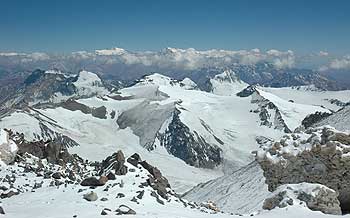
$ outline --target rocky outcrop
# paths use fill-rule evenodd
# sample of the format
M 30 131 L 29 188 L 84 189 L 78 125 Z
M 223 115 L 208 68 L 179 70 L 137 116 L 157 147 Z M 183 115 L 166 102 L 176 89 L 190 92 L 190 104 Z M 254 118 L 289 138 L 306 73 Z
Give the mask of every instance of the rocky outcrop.
M 213 144 L 210 144 L 201 136 L 195 131 L 192 132 L 180 119 L 179 114 L 181 113 L 177 108 L 173 114 L 172 120 L 168 127 L 164 133 L 159 133 L 158 135 L 161 145 L 165 147 L 169 153 L 183 160 L 188 164 L 193 166 L 207 168 L 213 168 L 218 165 L 222 162 L 222 150 L 217 146 Z
M 252 95 L 256 90 L 256 86 L 255 85 L 251 85 L 247 87 L 241 91 L 236 94 L 239 97 L 247 97 Z
M 138 167 L 138 165 L 140 165 L 148 171 L 151 175 L 147 180 L 148 185 L 150 185 L 157 193 L 159 195 L 164 199 L 168 199 L 168 192 L 167 188 L 170 188 L 170 185 L 168 181 L 162 174 L 159 169 L 151 165 L 146 161 L 142 161 L 140 157 L 140 156 L 136 153 L 127 159 L 128 162 L 136 167 Z
M 251 112 L 260 114 L 259 115 L 260 121 L 260 125 L 263 125 L 272 128 L 284 131 L 285 133 L 289 133 L 292 131 L 291 130 L 287 125 L 282 116 L 280 109 L 272 102 L 268 99 L 262 96 L 259 92 L 255 87 L 254 87 L 249 88 L 248 86 L 247 91 L 243 91 L 237 94 L 243 96 L 247 94 L 247 92 L 253 92 L 250 94 L 251 98 L 251 103 L 257 105 L 257 109 L 251 111 Z
M 330 125 L 338 130 L 343 131 L 348 131 L 350 128 L 350 105 L 348 105 L 343 108 L 339 110 L 331 115 L 325 118 L 314 124 L 313 123 L 313 127 L 317 127 L 325 125 Z
M 127 172 L 128 167 L 124 165 L 125 161 L 125 158 L 123 152 L 119 150 L 119 151 L 106 158 L 106 159 L 102 161 L 101 165 L 101 169 L 99 173 L 101 175 L 110 175 L 110 177 L 112 172 L 115 175 L 125 175 Z
M 342 212 L 340 206 L 339 200 L 337 198 L 339 194 L 335 191 L 325 186 L 317 184 L 301 183 L 300 184 L 282 185 L 275 191 L 271 194 L 272 196 L 264 200 L 263 209 L 270 210 L 276 208 L 283 208 L 292 205 L 305 204 L 309 209 L 322 212 L 327 214 L 331 214 L 340 215 Z
M 322 184 L 334 190 L 339 193 L 339 200 L 343 212 L 350 212 L 350 186 L 348 181 L 350 181 L 350 149 L 350 135 L 346 133 L 341 132 L 329 127 L 309 129 L 304 132 L 286 135 L 279 141 L 269 142 L 264 146 L 262 146 L 263 151 L 257 152 L 257 159 L 264 172 L 270 192 L 276 190 L 279 185 L 286 184 L 292 184 L 304 182 Z
M 22 134 L 15 133 L 10 130 L 7 130 L 9 133 L 11 139 L 17 144 L 18 148 L 18 152 L 16 152 L 20 155 L 23 155 L 27 153 L 32 155 L 41 159 L 46 159 L 49 163 L 53 163 L 58 164 L 67 163 L 73 159 L 71 155 L 69 153 L 67 149 L 62 143 L 55 141 L 42 141 L 44 140 L 36 141 L 28 141 L 24 139 L 24 135 Z
M 8 164 L 14 161 L 16 155 L 18 151 L 18 149 L 17 145 L 14 141 L 10 139 L 9 134 L 8 132 L 3 129 L 0 129 L 0 165 L 1 167 L 1 162 Z
M 324 119 L 330 116 L 332 114 L 325 112 L 316 112 L 316 113 L 308 115 L 302 122 L 302 125 L 306 128 L 308 128 L 319 122 Z

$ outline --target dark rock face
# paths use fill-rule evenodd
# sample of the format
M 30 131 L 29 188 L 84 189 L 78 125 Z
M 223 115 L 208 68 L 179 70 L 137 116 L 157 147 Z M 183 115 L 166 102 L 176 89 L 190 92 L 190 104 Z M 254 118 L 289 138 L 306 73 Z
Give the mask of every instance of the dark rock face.
M 298 134 L 293 134 L 289 140 L 293 139 L 292 145 L 296 148 L 305 144 L 310 144 L 311 148 L 303 150 L 296 155 L 280 152 L 283 147 L 287 146 L 285 143 L 275 142 L 267 152 L 271 155 L 281 160 L 276 162 L 271 161 L 266 155 L 258 156 L 257 160 L 264 171 L 264 175 L 270 191 L 274 191 L 279 186 L 283 184 L 292 184 L 304 182 L 322 184 L 338 192 L 342 211 L 350 212 L 350 173 L 350 157 L 349 159 L 350 150 L 348 147 L 350 144 L 350 134 L 336 132 L 334 129 L 325 128 L 321 129 L 308 129 L 309 139 L 300 142 Z
M 173 118 L 167 129 L 164 134 L 159 134 L 158 136 L 160 140 L 162 146 L 166 148 L 169 153 L 183 160 L 188 164 L 193 166 L 207 168 L 213 168 L 218 165 L 222 162 L 222 150 L 218 146 L 208 143 L 195 131 L 192 133 L 186 125 L 182 123 L 179 117 L 180 111 L 176 109 L 173 114 Z
M 316 113 L 308 115 L 302 122 L 302 125 L 306 128 L 308 128 L 319 122 L 324 119 L 330 116 L 332 114 L 325 112 L 316 112 Z
M 255 85 L 250 85 L 252 86 L 249 86 L 236 94 L 237 96 L 242 97 L 247 97 L 253 94 L 256 90 L 256 89 Z
M 73 99 L 69 99 L 61 104 L 62 107 L 68 110 L 75 111 L 79 110 L 80 111 L 85 114 L 90 114 L 95 117 L 101 119 L 106 119 L 107 117 L 107 111 L 105 106 L 103 106 L 95 108 L 91 108 L 81 103 L 80 103 Z
M 41 140 L 39 141 L 26 141 L 24 138 L 23 134 L 16 134 L 9 130 L 7 130 L 9 133 L 11 139 L 17 144 L 18 148 L 18 152 L 16 152 L 20 155 L 25 155 L 23 154 L 28 153 L 37 157 L 41 159 L 47 159 L 48 162 L 57 164 L 66 163 L 72 160 L 72 156 L 68 153 L 68 151 L 66 147 L 62 145 L 62 143 L 55 141 L 49 141 L 45 142 Z
M 136 153 L 134 154 L 127 159 L 127 162 L 133 165 L 133 166 L 137 167 L 138 163 L 141 162 L 141 159 L 139 154 Z
M 116 175 L 125 175 L 127 172 L 127 168 L 124 164 L 125 162 L 125 158 L 123 153 L 119 149 L 119 151 L 106 158 L 106 159 L 102 161 L 100 175 L 107 175 L 111 172 Z
M 286 133 L 290 133 L 292 132 L 287 125 L 284 120 L 278 107 L 272 102 L 260 95 L 260 94 L 255 88 L 250 90 L 254 92 L 250 94 L 252 96 L 251 103 L 255 104 L 259 107 L 258 108 L 250 112 L 259 113 L 260 123 L 262 125 L 281 130 L 285 132 Z M 271 115 L 274 114 L 274 116 Z
M 0 214 L 5 214 L 5 213 L 4 209 L 0 206 Z
M 39 121 L 39 125 L 41 130 L 41 135 L 37 135 L 36 137 L 38 140 L 45 139 L 49 140 L 50 141 L 54 141 L 63 145 L 63 146 L 69 148 L 67 147 L 79 146 L 79 144 L 74 140 L 67 136 L 60 133 L 56 132 L 52 130 L 46 125 L 43 123 Z
M 101 181 L 95 177 L 87 177 L 89 178 L 85 178 L 81 183 L 82 186 L 102 186 L 106 183 Z

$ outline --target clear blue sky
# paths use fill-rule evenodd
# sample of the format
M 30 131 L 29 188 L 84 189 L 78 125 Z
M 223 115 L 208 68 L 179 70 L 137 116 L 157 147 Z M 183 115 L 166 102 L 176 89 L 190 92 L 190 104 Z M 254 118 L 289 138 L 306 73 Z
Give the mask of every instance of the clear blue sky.
M 249 49 L 253 48 L 268 49 L 272 48 L 284 50 L 291 49 L 300 53 L 306 53 L 324 50 L 339 54 L 345 54 L 350 52 L 350 0 L 344 0 L 265 0 L 213 0 L 209 1 L 203 0 L 153 0 L 127 0 L 123 1 L 111 0 L 101 0 L 97 1 L 81 0 L 2 0 L 0 8 L 0 51 L 17 51 L 30 52 L 35 51 L 58 52 L 68 52 L 82 50 L 91 50 L 103 48 L 120 47 L 132 50 L 158 50 L 165 47 L 169 47 L 205 49 L 213 48 L 232 49 Z

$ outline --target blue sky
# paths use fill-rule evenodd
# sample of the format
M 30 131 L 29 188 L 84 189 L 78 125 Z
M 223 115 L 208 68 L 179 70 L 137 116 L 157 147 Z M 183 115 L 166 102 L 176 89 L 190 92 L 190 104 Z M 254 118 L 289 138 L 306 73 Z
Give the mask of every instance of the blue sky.
M 56 52 L 68 52 L 82 50 L 92 50 L 101 48 L 120 47 L 132 50 L 158 50 L 165 47 L 208 49 L 212 48 L 231 49 L 246 49 L 259 48 L 264 50 L 273 48 L 283 50 L 290 49 L 299 53 L 309 53 L 324 50 L 334 54 L 342 55 L 350 53 L 350 1 L 344 0 L 331 1 L 313 0 L 266 0 L 241 0 L 218 0 L 214 1 L 198 0 L 147 1 L 137 0 L 122 1 L 112 0 L 108 1 L 70 0 L 51 1 L 43 0 L 5 0 L 1 2 L 0 15 L 0 51 L 12 51 L 31 52 L 35 51 Z

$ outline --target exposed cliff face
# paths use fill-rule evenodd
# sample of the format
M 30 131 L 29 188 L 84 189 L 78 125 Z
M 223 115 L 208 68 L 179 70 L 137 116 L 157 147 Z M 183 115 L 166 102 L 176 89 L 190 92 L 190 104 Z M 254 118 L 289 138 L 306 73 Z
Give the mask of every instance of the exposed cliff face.
M 179 115 L 181 112 L 176 108 L 173 114 L 172 120 L 168 126 L 164 133 L 159 133 L 158 136 L 161 145 L 165 147 L 169 153 L 183 160 L 187 163 L 193 166 L 200 167 L 209 168 L 213 168 L 218 165 L 222 162 L 222 150 L 217 146 L 209 143 L 201 136 L 195 131 L 191 131 L 188 126 L 187 126 L 180 120 Z
M 346 106 L 335 113 L 323 119 L 318 121 L 318 122 L 313 124 L 314 127 L 325 125 L 330 125 L 334 127 L 338 130 L 342 131 L 346 131 L 350 129 L 350 105 L 348 105 Z
M 311 114 L 305 118 L 302 122 L 302 125 L 306 128 L 308 128 L 319 122 L 328 117 L 332 114 L 331 113 L 323 112 L 317 112 L 313 114 Z
M 286 135 L 279 141 L 266 143 L 263 147 L 263 151 L 258 152 L 257 159 L 263 170 L 270 191 L 274 191 L 280 185 L 285 184 L 305 182 L 322 184 L 338 192 L 341 206 L 343 212 L 350 212 L 350 186 L 349 184 L 350 176 L 349 172 L 350 168 L 350 135 L 346 133 L 338 131 L 332 128 L 325 127 L 323 128 L 309 129 L 304 133 L 295 133 Z
M 281 130 L 285 132 L 290 134 L 291 130 L 287 125 L 283 118 L 279 109 L 275 104 L 268 99 L 259 94 L 260 93 L 256 90 L 250 93 L 252 98 L 251 103 L 255 104 L 259 107 L 255 110 L 251 112 L 257 113 L 259 114 L 260 120 L 260 124 L 266 126 L 280 130 Z M 248 89 L 247 88 L 246 92 L 244 91 L 239 94 L 244 96 L 252 90 Z

